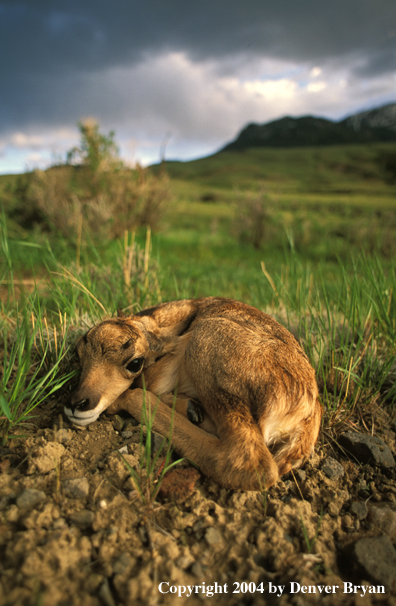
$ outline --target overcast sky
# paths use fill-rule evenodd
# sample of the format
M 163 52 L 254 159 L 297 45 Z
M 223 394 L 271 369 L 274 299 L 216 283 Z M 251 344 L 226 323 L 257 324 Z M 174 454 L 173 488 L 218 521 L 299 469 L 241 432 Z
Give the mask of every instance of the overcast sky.
M 161 143 L 167 140 L 166 154 L 168 158 L 188 159 L 212 153 L 234 137 L 249 121 L 264 122 L 286 115 L 313 114 L 338 119 L 348 114 L 396 101 L 396 0 L 391 0 L 134 0 L 0 0 L 0 173 L 47 166 L 78 142 L 77 121 L 85 117 L 96 117 L 105 133 L 114 130 L 125 161 L 158 162 Z

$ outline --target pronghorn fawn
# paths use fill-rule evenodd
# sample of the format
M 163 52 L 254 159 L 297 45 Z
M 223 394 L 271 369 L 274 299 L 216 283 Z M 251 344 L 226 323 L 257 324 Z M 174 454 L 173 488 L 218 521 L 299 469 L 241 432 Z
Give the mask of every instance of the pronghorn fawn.
M 246 490 L 258 490 L 272 486 L 281 475 L 302 464 L 311 454 L 318 436 L 322 414 L 314 371 L 301 347 L 293 336 L 270 316 L 246 304 L 229 299 L 211 297 L 164 303 L 131 316 L 109 319 L 91 328 L 78 342 L 77 350 L 82 368 L 81 381 L 65 410 L 69 420 L 78 425 L 86 425 L 96 420 L 104 410 L 112 414 L 123 409 L 141 421 L 144 401 L 148 410 L 155 411 L 152 428 L 164 436 L 170 436 L 176 451 L 196 464 L 202 472 L 225 487 Z

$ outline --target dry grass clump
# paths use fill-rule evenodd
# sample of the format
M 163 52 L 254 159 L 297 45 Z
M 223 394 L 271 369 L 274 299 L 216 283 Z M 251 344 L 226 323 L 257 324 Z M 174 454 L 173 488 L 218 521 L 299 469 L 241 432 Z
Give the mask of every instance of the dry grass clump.
M 249 244 L 258 249 L 262 248 L 265 242 L 273 238 L 274 225 L 273 212 L 273 202 L 265 191 L 261 191 L 257 193 L 251 193 L 238 199 L 236 207 L 236 215 L 234 223 L 234 230 L 239 240 L 243 244 Z

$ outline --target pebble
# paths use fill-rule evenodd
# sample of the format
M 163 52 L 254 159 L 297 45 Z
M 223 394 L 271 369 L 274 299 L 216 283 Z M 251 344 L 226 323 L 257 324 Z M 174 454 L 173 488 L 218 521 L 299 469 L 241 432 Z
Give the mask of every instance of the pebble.
M 37 504 L 46 499 L 46 494 L 42 491 L 34 489 L 26 489 L 17 497 L 16 502 L 17 506 L 22 509 L 30 509 L 36 506 Z
M 7 521 L 13 523 L 18 521 L 20 513 L 19 509 L 16 504 L 12 504 L 5 513 L 5 517 Z
M 195 532 L 193 533 L 197 533 L 201 531 L 203 527 L 204 523 L 204 519 L 203 517 L 199 517 L 194 523 L 192 529 Z
M 55 433 L 55 437 L 56 441 L 62 444 L 69 442 L 72 438 L 74 433 L 70 430 L 66 429 L 60 429 Z
M 306 473 L 304 470 L 298 469 L 294 472 L 297 478 L 300 482 L 304 482 L 306 479 Z
M 369 513 L 368 519 L 372 523 L 389 537 L 391 541 L 396 542 L 396 507 L 394 503 L 386 503 L 383 502 L 379 503 L 369 503 L 368 507 Z
M 345 474 L 343 466 L 334 458 L 327 456 L 322 466 L 322 470 L 328 478 L 332 480 L 336 480 L 342 477 Z
M 350 511 L 351 513 L 356 516 L 358 520 L 362 520 L 366 518 L 368 514 L 368 509 L 366 503 L 361 501 L 355 501 L 351 504 Z
M 185 500 L 194 492 L 196 483 L 200 477 L 199 472 L 194 468 L 185 468 L 181 469 L 175 469 L 166 474 L 162 480 L 160 490 L 160 494 L 164 497 L 171 498 L 176 501 L 180 501 Z
M 199 561 L 196 561 L 191 567 L 191 571 L 194 576 L 200 579 L 201 578 L 204 576 L 204 573 L 201 565 Z
M 91 527 L 95 517 L 95 514 L 89 510 L 84 509 L 73 513 L 69 516 L 69 521 L 82 530 L 87 530 Z
M 67 479 L 62 482 L 63 492 L 64 496 L 74 499 L 82 499 L 88 497 L 89 491 L 89 483 L 86 477 L 80 477 L 82 478 Z
M 113 574 L 125 574 L 133 568 L 136 564 L 136 559 L 127 552 L 123 552 L 113 565 Z
M 99 590 L 99 595 L 101 599 L 104 604 L 104 606 L 116 606 L 116 604 L 111 592 L 109 584 L 107 579 L 105 578 Z
M 349 529 L 353 528 L 353 520 L 351 516 L 347 514 L 343 516 L 342 520 L 342 524 L 345 528 Z
M 112 418 L 112 423 L 114 430 L 121 432 L 125 424 L 125 421 L 118 415 L 114 415 L 113 420 Z
M 210 547 L 217 547 L 223 544 L 223 539 L 221 533 L 217 529 L 213 527 L 209 527 L 206 531 L 205 534 L 205 538 Z
M 127 439 L 127 438 L 131 438 L 136 432 L 135 432 L 131 430 L 121 431 L 121 437 Z
M 391 451 L 382 439 L 375 436 L 373 436 L 351 432 L 347 432 L 339 437 L 339 444 L 350 454 L 364 464 L 373 464 L 381 466 L 382 468 L 389 469 L 395 467 L 396 464 Z
M 54 469 L 59 466 L 59 462 L 65 451 L 65 447 L 61 444 L 57 442 L 48 442 L 42 446 L 36 447 L 29 457 L 27 472 L 28 476 L 36 473 L 46 473 Z
M 353 550 L 356 563 L 364 572 L 371 579 L 376 583 L 385 585 L 387 591 L 396 592 L 396 551 L 387 535 L 375 538 L 364 538 L 357 541 L 354 546 Z
M 153 455 L 157 454 L 157 452 L 164 450 L 164 454 L 165 453 L 168 446 L 168 440 L 161 435 L 155 432 L 151 432 L 151 454 Z
M 330 502 L 328 505 L 328 512 L 330 516 L 335 518 L 338 517 L 338 516 L 340 512 L 340 506 L 339 504 L 334 502 Z

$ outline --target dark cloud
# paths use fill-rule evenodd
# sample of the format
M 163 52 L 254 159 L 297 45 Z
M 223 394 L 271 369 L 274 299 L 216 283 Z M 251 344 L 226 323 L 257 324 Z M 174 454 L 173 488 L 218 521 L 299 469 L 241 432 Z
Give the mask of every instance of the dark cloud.
M 146 82 L 141 72 L 137 85 L 144 88 L 146 92 L 134 90 L 133 82 L 117 83 L 111 73 L 131 70 L 169 53 L 182 53 L 193 64 L 213 62 L 219 75 L 236 73 L 242 66 L 254 65 L 262 57 L 296 64 L 304 63 L 307 69 L 315 65 L 341 67 L 350 64 L 350 78 L 373 78 L 396 70 L 396 0 L 201 0 L 197 2 L 182 0 L 112 0 L 0 0 L 0 133 L 35 124 L 67 124 L 86 114 L 103 115 L 111 111 L 118 116 L 130 112 L 127 94 L 143 103 L 142 96 L 161 94 L 161 100 L 148 99 L 146 116 L 162 105 L 170 115 L 175 98 L 167 87 L 167 73 L 160 74 L 154 70 L 155 82 Z M 188 123 L 189 115 L 180 107 L 178 114 Z M 182 90 L 182 97 L 187 103 L 188 91 Z
M 368 57 L 372 53 L 393 54 L 395 42 L 396 8 L 394 0 L 314 0 L 243 0 L 202 0 L 198 3 L 184 0 L 146 0 L 142 2 L 123 0 L 108 2 L 101 0 L 47 0 L 13 0 L 0 3 L 0 37 L 2 48 L 1 70 L 3 74 L 56 73 L 60 70 L 92 70 L 139 61 L 145 53 L 155 53 L 165 50 L 185 51 L 195 58 L 221 57 L 242 52 L 265 54 L 290 59 L 316 61 L 356 52 Z

